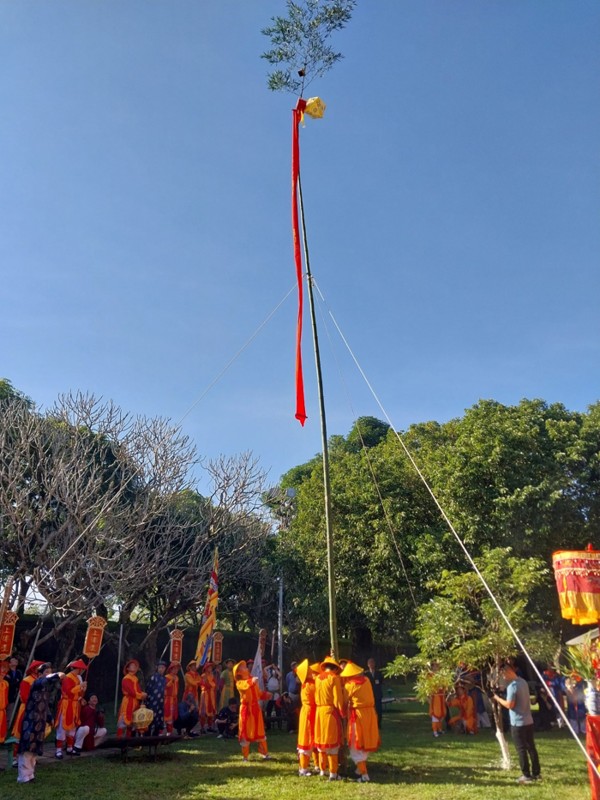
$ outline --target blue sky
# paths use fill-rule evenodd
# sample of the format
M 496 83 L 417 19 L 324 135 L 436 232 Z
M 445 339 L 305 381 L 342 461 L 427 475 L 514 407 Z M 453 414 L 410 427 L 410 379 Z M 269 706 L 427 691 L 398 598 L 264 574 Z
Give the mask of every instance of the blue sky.
M 202 457 L 253 451 L 274 484 L 281 473 L 321 450 L 308 319 L 304 352 L 308 418 L 304 430 L 294 419 L 294 333 L 296 309 L 293 293 L 219 381 L 205 391 L 294 285 L 289 197 L 291 110 L 296 98 L 266 89 L 267 63 L 259 57 L 270 43 L 260 32 L 274 14 L 285 14 L 284 0 L 3 0 L 0 4 L 0 142 L 1 374 L 45 408 L 62 392 L 81 389 L 111 399 L 135 414 L 160 415 L 182 421 Z M 359 0 L 353 19 L 333 42 L 346 58 L 308 90 L 327 102 L 326 118 L 301 130 L 302 173 L 313 274 L 331 310 L 397 429 L 428 419 L 446 421 L 485 397 L 511 404 L 535 396 L 581 411 L 598 399 L 600 254 L 600 5 L 584 0 Z M 336 336 L 321 328 L 329 434 L 346 434 L 358 415 L 383 416 Z

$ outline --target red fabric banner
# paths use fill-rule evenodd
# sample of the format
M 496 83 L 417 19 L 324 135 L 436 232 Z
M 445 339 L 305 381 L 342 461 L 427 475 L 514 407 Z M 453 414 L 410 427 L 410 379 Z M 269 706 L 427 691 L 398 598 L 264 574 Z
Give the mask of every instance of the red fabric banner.
M 587 715 L 586 720 L 586 748 L 589 755 L 598 768 L 600 765 L 600 717 Z M 592 767 L 588 761 L 588 772 L 590 784 L 592 800 L 600 800 L 600 780 Z
M 301 344 L 302 334 L 303 302 L 303 286 L 302 263 L 298 211 L 298 184 L 300 165 L 299 140 L 299 124 L 306 106 L 306 101 L 300 97 L 293 112 L 292 153 L 292 218 L 293 244 L 298 290 L 298 312 L 296 342 L 296 411 L 295 416 L 303 427 L 307 417 L 305 407 Z

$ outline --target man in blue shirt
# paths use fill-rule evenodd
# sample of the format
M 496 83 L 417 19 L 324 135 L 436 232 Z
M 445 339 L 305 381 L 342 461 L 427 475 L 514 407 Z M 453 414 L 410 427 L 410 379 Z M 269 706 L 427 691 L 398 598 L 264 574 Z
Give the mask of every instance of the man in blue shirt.
M 518 676 L 512 665 L 505 663 L 500 671 L 507 683 L 506 699 L 494 694 L 495 701 L 508 710 L 511 724 L 511 733 L 518 755 L 522 774 L 517 782 L 521 784 L 530 783 L 541 779 L 539 759 L 534 740 L 534 726 L 531 710 L 529 686 L 526 681 Z

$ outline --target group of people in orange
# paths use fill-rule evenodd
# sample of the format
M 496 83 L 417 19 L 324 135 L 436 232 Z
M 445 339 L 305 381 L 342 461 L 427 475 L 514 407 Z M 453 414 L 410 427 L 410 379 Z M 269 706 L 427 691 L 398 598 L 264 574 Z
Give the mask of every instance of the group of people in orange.
M 301 685 L 300 695 L 301 701 L 298 729 L 297 749 L 299 758 L 299 775 L 306 778 L 314 774 L 327 777 L 331 781 L 340 780 L 339 769 L 340 748 L 346 743 L 355 766 L 359 782 L 368 782 L 367 758 L 381 746 L 373 690 L 363 668 L 348 660 L 343 667 L 332 657 L 326 657 L 322 662 L 312 664 L 306 659 L 295 668 Z M 261 689 L 259 679 L 250 675 L 246 661 L 240 661 L 232 668 L 240 698 L 239 738 L 243 760 L 248 761 L 251 743 L 256 741 L 259 753 L 264 760 L 269 758 L 262 710 L 259 703 L 270 698 L 270 693 Z
M 372 685 L 363 668 L 350 661 L 341 664 L 330 656 L 312 665 L 307 658 L 294 668 L 301 687 L 297 747 L 300 776 L 305 777 L 315 774 L 328 777 L 330 781 L 339 780 L 339 760 L 341 747 L 346 744 L 360 782 L 368 782 L 367 758 L 380 747 L 380 737 Z M 81 658 L 69 663 L 66 673 L 53 673 L 49 664 L 33 660 L 19 686 L 20 704 L 12 728 L 14 765 L 19 767 L 19 783 L 34 780 L 37 756 L 42 754 L 43 741 L 49 734 L 47 723 L 50 691 L 53 685 L 60 686 L 60 696 L 54 721 L 56 736 L 56 758 L 62 759 L 64 751 L 75 756 L 81 752 L 82 711 L 87 685 L 84 674 L 88 666 Z M 198 724 L 201 731 L 217 731 L 213 726 L 220 710 L 235 703 L 235 693 L 239 695 L 238 737 L 244 762 L 249 760 L 251 743 L 256 743 L 261 758 L 269 759 L 262 704 L 271 698 L 271 693 L 261 688 L 262 680 L 251 674 L 248 662 L 228 659 L 222 672 L 215 672 L 212 662 L 199 668 L 196 661 L 189 662 L 183 676 L 183 697 L 198 708 Z M 180 708 L 179 695 L 181 665 L 177 662 L 161 665 L 144 691 L 138 677 L 140 665 L 137 659 L 129 659 L 124 666 L 121 684 L 122 698 L 117 719 L 117 737 L 132 736 L 136 727 L 135 714 L 142 704 L 150 704 L 151 683 L 155 677 L 160 704 L 161 734 L 172 735 Z M 0 743 L 7 738 L 7 683 L 1 678 L 6 674 L 8 661 L 0 664 Z M 106 729 L 93 724 L 93 717 L 83 733 L 90 736 L 91 747 L 98 742 L 98 732 L 106 736 Z M 36 695 L 32 701 L 32 686 Z

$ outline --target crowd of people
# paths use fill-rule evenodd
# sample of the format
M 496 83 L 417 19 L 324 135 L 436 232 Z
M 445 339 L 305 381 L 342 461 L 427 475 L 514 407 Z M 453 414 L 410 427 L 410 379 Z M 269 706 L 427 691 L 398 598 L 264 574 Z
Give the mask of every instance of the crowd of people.
M 314 664 L 293 662 L 288 673 L 283 676 L 276 664 L 268 664 L 257 672 L 252 660 L 234 662 L 231 658 L 220 664 L 209 662 L 200 667 L 194 659 L 183 669 L 181 663 L 160 661 L 142 689 L 139 661 L 131 658 L 124 664 L 121 685 L 122 700 L 117 715 L 116 738 L 185 736 L 195 737 L 214 733 L 219 739 L 239 739 L 243 761 L 249 761 L 251 743 L 256 743 L 260 757 L 269 760 L 266 731 L 274 727 L 296 734 L 300 777 L 316 774 L 339 780 L 339 749 L 346 745 L 356 767 L 357 781 L 368 782 L 367 757 L 380 746 L 379 727 L 381 723 L 382 676 L 371 659 L 366 670 L 350 661 L 338 662 L 331 657 Z M 16 657 L 0 663 L 0 743 L 13 736 L 13 762 L 19 784 L 35 780 L 36 762 L 53 730 L 56 744 L 54 755 L 57 760 L 96 748 L 107 736 L 105 717 L 96 694 L 89 693 L 85 677 L 88 666 L 81 657 L 69 663 L 65 672 L 53 671 L 50 663 L 32 660 L 23 675 Z

